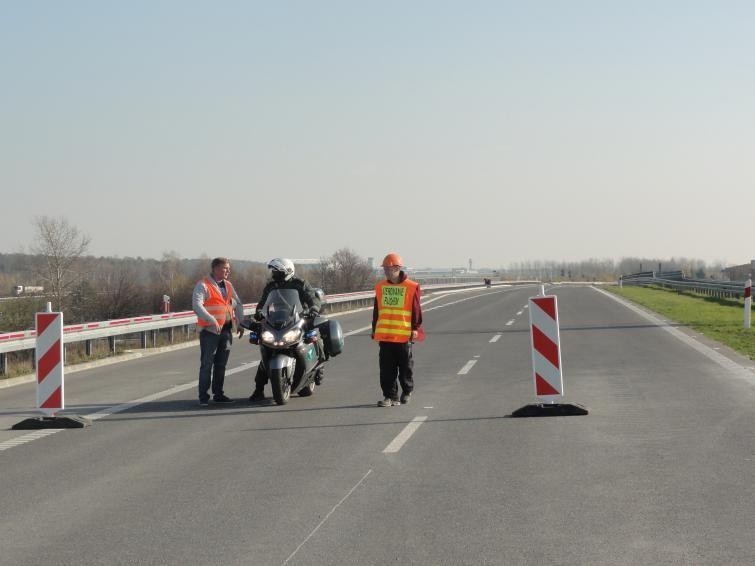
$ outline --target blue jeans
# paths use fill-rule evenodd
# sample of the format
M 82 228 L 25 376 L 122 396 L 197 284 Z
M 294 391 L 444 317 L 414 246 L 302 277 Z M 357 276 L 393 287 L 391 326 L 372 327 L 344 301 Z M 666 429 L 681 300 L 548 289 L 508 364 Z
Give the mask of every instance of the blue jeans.
M 232 329 L 230 324 L 224 326 L 219 335 L 207 330 L 202 330 L 199 335 L 200 349 L 200 363 L 198 392 L 200 401 L 209 401 L 208 391 L 211 387 L 213 396 L 218 397 L 224 394 L 223 388 L 226 366 L 230 353 L 230 347 L 232 343 Z

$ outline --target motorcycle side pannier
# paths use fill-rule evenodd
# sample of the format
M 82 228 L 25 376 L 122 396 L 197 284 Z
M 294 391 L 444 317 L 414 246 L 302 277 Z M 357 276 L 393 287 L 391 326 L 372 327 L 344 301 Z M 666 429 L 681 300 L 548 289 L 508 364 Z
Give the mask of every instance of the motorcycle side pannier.
M 326 320 L 317 326 L 323 339 L 324 346 L 327 354 L 330 356 L 336 356 L 342 352 L 344 343 L 343 332 L 340 323 L 335 320 Z

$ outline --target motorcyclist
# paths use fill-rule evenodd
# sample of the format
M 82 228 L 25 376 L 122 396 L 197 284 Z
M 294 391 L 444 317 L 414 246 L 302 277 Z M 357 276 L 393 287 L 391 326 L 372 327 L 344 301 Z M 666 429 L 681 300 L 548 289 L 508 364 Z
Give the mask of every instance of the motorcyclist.
M 295 289 L 298 293 L 300 302 L 305 310 L 303 314 L 308 320 L 308 326 L 311 326 L 313 320 L 319 313 L 322 306 L 322 301 L 318 294 L 306 280 L 295 276 L 295 265 L 289 258 L 274 258 L 269 261 L 267 266 L 271 271 L 271 279 L 266 285 L 258 302 L 253 317 L 256 322 L 263 319 L 262 309 L 270 292 L 276 289 Z M 267 373 L 260 361 L 255 378 L 255 388 L 249 399 L 250 403 L 265 400 L 264 387 L 267 382 Z M 324 361 L 324 346 L 321 336 L 317 344 L 318 353 L 320 361 Z M 324 368 L 319 368 L 315 383 L 321 385 L 324 375 Z

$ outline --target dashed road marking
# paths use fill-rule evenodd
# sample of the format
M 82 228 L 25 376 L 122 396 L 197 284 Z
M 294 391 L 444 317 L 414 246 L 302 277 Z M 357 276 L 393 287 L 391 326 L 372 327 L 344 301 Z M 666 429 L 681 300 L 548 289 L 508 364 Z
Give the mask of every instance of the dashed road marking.
M 476 364 L 477 360 L 470 360 L 461 368 L 457 374 L 458 375 L 464 375 L 468 373 L 475 364 Z
M 419 427 L 427 418 L 427 416 L 419 416 L 410 421 L 406 426 L 389 444 L 383 451 L 383 453 L 397 453 Z
M 22 436 L 0 443 L 0 452 L 16 446 L 28 443 L 39 438 L 42 438 L 51 435 L 66 429 L 45 429 L 26 434 Z

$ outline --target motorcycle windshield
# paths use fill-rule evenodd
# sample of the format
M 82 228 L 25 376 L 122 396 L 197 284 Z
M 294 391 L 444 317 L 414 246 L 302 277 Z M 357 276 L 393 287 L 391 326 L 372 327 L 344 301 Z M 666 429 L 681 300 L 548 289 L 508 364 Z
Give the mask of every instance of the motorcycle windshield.
M 268 322 L 275 327 L 280 328 L 293 322 L 298 315 L 303 309 L 300 301 L 298 292 L 294 289 L 276 289 L 271 291 L 266 300 L 262 310 Z

